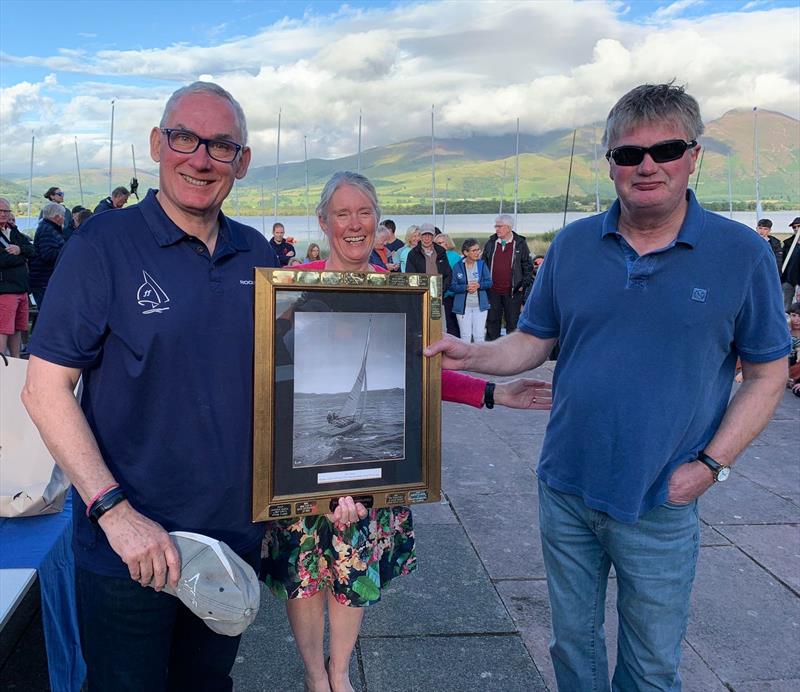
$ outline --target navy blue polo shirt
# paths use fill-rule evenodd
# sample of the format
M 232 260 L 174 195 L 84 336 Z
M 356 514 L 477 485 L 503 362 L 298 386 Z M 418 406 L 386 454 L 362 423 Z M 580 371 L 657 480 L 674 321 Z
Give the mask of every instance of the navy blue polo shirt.
M 666 502 L 668 480 L 675 467 L 696 457 L 714 435 L 727 408 L 737 356 L 754 363 L 774 361 L 788 355 L 790 343 L 772 251 L 753 230 L 703 209 L 689 190 L 687 215 L 675 241 L 665 248 L 639 257 L 618 232 L 619 201 L 605 213 L 569 224 L 555 239 L 539 272 L 517 328 L 540 338 L 559 338 L 561 347 L 555 371 L 553 405 L 537 472 L 540 478 L 555 490 L 581 496 L 587 506 L 607 513 L 619 521 L 633 523 L 649 509 Z
M 251 523 L 253 311 L 253 267 L 279 265 L 267 240 L 255 230 L 219 215 L 220 229 L 213 257 L 209 256 L 205 245 L 176 226 L 165 214 L 151 189 L 142 203 L 89 219 L 66 245 L 48 289 L 48 301 L 39 318 L 31 345 L 32 354 L 53 363 L 82 370 L 84 387 L 81 405 L 105 462 L 126 493 L 133 507 L 169 530 L 200 532 L 224 541 L 239 553 L 256 548 L 263 534 L 263 524 Z M 85 519 L 85 505 L 75 491 L 73 545 L 78 566 L 108 576 L 127 576 L 128 569 L 108 545 L 103 531 Z

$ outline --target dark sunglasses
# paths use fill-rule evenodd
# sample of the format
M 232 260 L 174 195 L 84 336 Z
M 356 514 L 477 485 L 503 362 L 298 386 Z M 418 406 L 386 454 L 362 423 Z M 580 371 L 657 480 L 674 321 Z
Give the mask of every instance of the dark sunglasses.
M 618 166 L 635 166 L 641 164 L 644 158 L 645 154 L 649 154 L 654 162 L 661 163 L 673 161 L 681 158 L 687 150 L 692 149 L 697 146 L 697 141 L 670 140 L 647 147 L 643 147 L 628 145 L 618 147 L 608 150 L 605 156 L 609 160 L 613 160 Z

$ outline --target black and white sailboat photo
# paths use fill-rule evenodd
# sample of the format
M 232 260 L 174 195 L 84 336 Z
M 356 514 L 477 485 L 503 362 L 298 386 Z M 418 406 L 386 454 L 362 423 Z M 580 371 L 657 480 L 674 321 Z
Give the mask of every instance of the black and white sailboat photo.
M 405 454 L 405 316 L 393 313 L 361 313 L 299 312 L 295 316 L 295 365 L 293 465 L 298 467 L 404 459 Z

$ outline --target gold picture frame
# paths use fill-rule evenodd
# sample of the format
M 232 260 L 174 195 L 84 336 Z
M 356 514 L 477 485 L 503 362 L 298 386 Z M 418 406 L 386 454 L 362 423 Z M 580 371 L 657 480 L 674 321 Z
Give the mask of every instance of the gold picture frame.
M 255 319 L 253 457 L 253 522 L 329 513 L 339 497 L 350 495 L 371 508 L 439 501 L 441 486 L 441 358 L 424 358 L 422 348 L 442 337 L 442 277 L 419 274 L 297 270 L 257 268 L 255 272 Z

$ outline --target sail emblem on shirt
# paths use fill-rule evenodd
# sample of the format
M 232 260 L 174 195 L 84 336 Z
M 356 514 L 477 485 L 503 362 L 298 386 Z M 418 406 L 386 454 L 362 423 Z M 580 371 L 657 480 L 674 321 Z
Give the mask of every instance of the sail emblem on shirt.
M 163 303 L 168 303 L 170 299 L 160 286 L 147 272 L 143 270 L 144 283 L 139 288 L 137 294 L 137 301 L 140 306 L 148 307 L 149 309 L 143 310 L 141 314 L 148 314 L 156 312 L 162 312 L 169 309 L 169 306 L 164 306 Z

